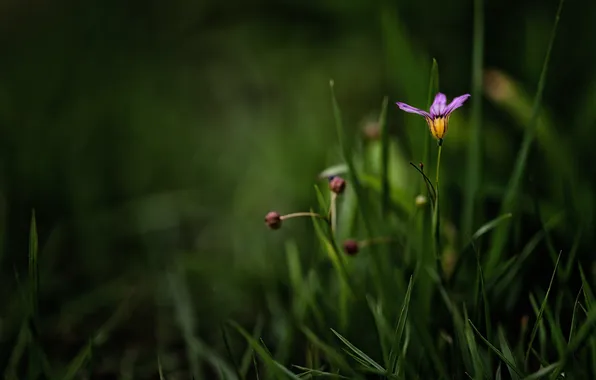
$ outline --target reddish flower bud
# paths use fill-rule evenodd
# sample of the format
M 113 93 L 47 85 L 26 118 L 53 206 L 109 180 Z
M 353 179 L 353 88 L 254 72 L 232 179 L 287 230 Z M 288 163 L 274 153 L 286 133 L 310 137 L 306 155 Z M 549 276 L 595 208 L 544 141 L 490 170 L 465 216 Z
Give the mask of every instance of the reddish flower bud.
M 268 227 L 273 230 L 276 230 L 280 228 L 282 224 L 281 216 L 278 212 L 270 211 L 265 217 L 265 222 Z
M 337 194 L 340 194 L 344 192 L 346 185 L 346 181 L 342 178 L 338 176 L 333 176 L 329 181 L 329 187 L 331 191 Z
M 359 251 L 359 246 L 358 242 L 352 239 L 347 239 L 349 240 L 344 241 L 343 246 L 344 252 L 349 255 L 354 255 L 358 253 Z

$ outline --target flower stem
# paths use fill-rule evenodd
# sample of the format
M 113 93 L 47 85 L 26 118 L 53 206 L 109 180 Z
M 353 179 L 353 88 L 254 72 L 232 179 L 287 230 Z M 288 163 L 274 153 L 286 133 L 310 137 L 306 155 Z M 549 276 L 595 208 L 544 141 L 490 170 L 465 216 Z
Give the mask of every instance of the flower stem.
M 329 223 L 330 221 L 332 235 L 335 237 L 336 230 L 337 226 L 337 193 L 332 193 L 331 196 L 329 214 Z
M 325 220 L 330 220 L 328 218 L 317 213 L 309 212 L 295 212 L 297 213 L 292 213 L 284 215 L 281 216 L 280 219 L 283 220 L 289 219 L 297 217 L 314 217 L 319 218 Z
M 435 243 L 435 253 L 437 264 L 437 270 L 440 278 L 442 278 L 442 266 L 441 262 L 440 241 L 440 226 L 439 203 L 439 196 L 440 192 L 439 190 L 440 168 L 442 149 L 442 140 L 439 139 L 437 160 L 436 177 L 435 191 L 436 195 L 433 215 L 432 222 L 432 233 L 433 239 Z
M 442 145 L 441 143 L 438 147 L 437 167 L 436 172 L 436 186 L 437 198 L 438 196 L 439 181 L 440 173 L 441 153 L 442 151 Z

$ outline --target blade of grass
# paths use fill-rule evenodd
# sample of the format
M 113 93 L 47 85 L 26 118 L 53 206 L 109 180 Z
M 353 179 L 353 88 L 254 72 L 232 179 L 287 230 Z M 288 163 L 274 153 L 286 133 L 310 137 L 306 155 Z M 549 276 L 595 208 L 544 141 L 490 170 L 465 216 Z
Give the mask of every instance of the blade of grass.
M 471 111 L 471 122 L 472 126 L 470 140 L 468 144 L 467 163 L 467 173 L 462 223 L 464 236 L 469 236 L 471 232 L 474 219 L 474 211 L 476 202 L 481 202 L 480 195 L 478 191 L 481 179 L 482 143 L 482 90 L 483 82 L 482 78 L 484 51 L 484 0 L 474 0 L 474 23 L 472 57 L 472 76 L 471 80 L 472 84 L 471 96 L 472 100 Z
M 512 213 L 506 213 L 486 223 L 482 226 L 473 234 L 471 239 L 472 241 L 476 240 L 482 236 L 495 228 L 503 222 L 512 217 Z
M 355 376 L 355 373 L 351 365 L 345 360 L 343 356 L 338 353 L 335 349 L 325 343 L 311 331 L 311 330 L 302 325 L 301 330 L 305 335 L 310 342 L 316 347 L 320 349 L 326 356 L 329 362 L 334 365 L 339 369 L 348 372 L 353 376 Z
M 470 353 L 471 358 L 474 371 L 474 379 L 483 379 L 484 365 L 480 356 L 478 348 L 475 340 L 474 335 L 470 326 L 468 315 L 464 304 L 464 333 L 466 340 L 466 344 Z
M 498 349 L 493 345 L 485 338 L 482 335 L 470 320 L 467 320 L 475 332 L 486 345 L 510 368 L 520 377 L 524 376 L 522 371 L 512 362 Z
M 582 293 L 584 287 L 580 287 L 580 290 L 579 290 L 574 303 L 572 314 L 571 324 L 569 332 L 568 342 L 572 340 L 576 324 L 576 315 L 579 303 L 579 299 Z
M 335 243 L 326 236 L 319 224 L 319 220 L 313 217 L 312 219 L 317 235 L 327 254 L 339 278 L 340 294 L 338 300 L 340 326 L 345 327 L 348 323 L 348 306 L 349 298 L 354 295 L 353 289 L 348 276 L 343 256 L 339 253 Z
M 476 263 L 478 275 L 477 276 L 478 285 L 476 287 L 478 293 L 475 299 L 479 300 L 480 296 L 482 297 L 480 301 L 482 301 L 484 312 L 485 325 L 487 337 L 490 340 L 492 337 L 492 328 L 491 328 L 489 304 L 485 287 L 485 281 L 483 272 L 482 267 L 480 261 L 480 255 L 477 249 L 473 245 L 476 256 Z M 476 300 L 477 304 L 480 302 Z M 479 313 L 479 311 L 476 312 Z
M 524 380 L 532 380 L 541 379 L 557 369 L 560 365 L 560 363 L 556 362 L 540 369 L 524 378 Z
M 371 369 L 374 369 L 383 373 L 387 372 L 383 367 L 355 346 L 348 340 L 336 331 L 331 328 L 331 330 L 347 347 L 354 355 L 360 359 L 365 366 Z
M 501 348 L 503 355 L 507 358 L 509 362 L 513 363 L 514 366 L 517 367 L 517 364 L 513 355 L 510 347 L 508 343 L 503 330 L 501 326 L 498 326 L 497 332 Z M 509 367 L 509 365 L 507 365 L 512 380 L 519 380 L 520 377 L 513 367 Z
M 514 209 L 514 205 L 516 201 L 527 161 L 530 152 L 530 148 L 536 133 L 536 128 L 542 100 L 551 53 L 553 48 L 559 22 L 565 0 L 559 0 L 559 3 L 552 30 L 543 65 L 538 83 L 538 87 L 532 109 L 532 113 L 529 124 L 524 134 L 522 145 L 518 153 L 513 171 L 508 184 L 501 207 L 501 213 L 509 212 Z M 501 259 L 508 238 L 509 232 L 509 228 L 499 228 L 496 233 L 490 250 L 488 256 L 486 268 L 491 271 Z
M 594 299 L 594 295 L 590 287 L 585 275 L 583 268 L 581 264 L 578 265 L 579 268 L 580 276 L 582 283 L 582 287 L 587 310 L 591 310 L 592 308 L 592 303 Z
M 285 377 L 296 380 L 301 380 L 298 376 L 273 359 L 268 350 L 249 334 L 240 325 L 233 321 L 228 321 L 228 323 L 238 331 L 245 339 L 273 373 L 277 373 L 283 377 Z
M 413 276 L 410 276 L 408 287 L 405 294 L 404 300 L 402 306 L 396 325 L 391 347 L 389 354 L 389 359 L 390 367 L 387 368 L 392 374 L 397 374 L 399 369 L 398 362 L 400 355 L 398 349 L 401 344 L 404 331 L 408 317 L 408 314 L 411 297 L 413 286 Z
M 250 368 L 254 354 L 254 350 L 252 348 L 250 344 L 248 344 L 241 361 L 240 367 L 241 379 L 245 379 Z M 263 328 L 264 324 L 263 319 L 261 315 L 258 315 L 256 323 L 252 335 L 253 339 L 261 335 Z
M 298 376 L 302 377 L 309 376 L 312 378 L 313 377 L 328 377 L 344 379 L 349 379 L 348 377 L 333 373 L 304 367 L 297 365 L 291 365 L 294 367 L 300 370 L 305 371 Z
M 386 320 L 383 314 L 382 307 L 380 302 L 376 302 L 371 296 L 367 294 L 366 299 L 372 314 L 374 318 L 377 329 L 379 342 L 380 344 L 384 363 L 387 368 L 390 368 L 389 356 L 390 354 L 389 349 L 387 345 L 387 337 L 392 336 Z
M 543 364 L 548 362 L 543 358 L 546 354 L 546 344 L 547 334 L 544 321 L 542 320 L 538 323 L 539 345 L 540 353 L 536 351 L 535 355 Z M 536 299 L 532 293 L 530 293 L 529 298 L 532 308 L 537 318 L 540 313 L 540 308 Z M 533 353 L 535 351 L 533 347 L 532 349 Z
M 548 299 L 556 274 L 559 264 L 562 253 L 562 251 L 560 251 L 556 262 L 546 294 L 544 298 L 539 312 L 535 323 L 530 336 L 530 340 L 528 346 L 525 356 L 524 362 L 527 367 L 530 351 L 537 332 L 538 331 L 538 327 L 542 319 L 542 316 L 547 303 Z

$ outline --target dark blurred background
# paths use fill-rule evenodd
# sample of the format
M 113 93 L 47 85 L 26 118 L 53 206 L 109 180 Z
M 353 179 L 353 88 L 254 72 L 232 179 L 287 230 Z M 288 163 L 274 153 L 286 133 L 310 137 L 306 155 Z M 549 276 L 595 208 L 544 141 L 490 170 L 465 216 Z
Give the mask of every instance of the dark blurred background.
M 94 357 L 96 370 L 114 374 L 132 365 L 138 373 L 154 374 L 156 348 L 172 353 L 163 364 L 172 371 L 188 371 L 184 350 L 190 346 L 202 353 L 222 350 L 219 322 L 232 317 L 250 328 L 267 310 L 283 307 L 265 296 L 263 290 L 283 286 L 285 275 L 284 242 L 291 237 L 305 252 L 316 246 L 308 220 L 294 222 L 291 229 L 272 233 L 263 226 L 263 215 L 272 208 L 284 212 L 306 210 L 317 203 L 312 185 L 320 171 L 339 162 L 328 83 L 333 78 L 347 128 L 357 137 L 370 120 L 376 120 L 384 95 L 389 97 L 388 120 L 393 140 L 404 143 L 403 160 L 419 161 L 421 153 L 409 145 L 403 124 L 410 119 L 393 106 L 397 100 L 425 107 L 432 57 L 439 62 L 441 91 L 451 98 L 471 90 L 473 0 L 377 1 L 352 0 L 290 1 L 28 1 L 3 0 L 0 4 L 0 153 L 1 293 L 0 338 L 3 364 L 11 351 L 24 314 L 18 285 L 27 277 L 27 255 L 31 209 L 35 209 L 39 239 L 41 338 L 50 348 L 51 360 L 69 361 L 115 312 L 115 323 Z M 566 182 L 576 193 L 577 219 L 592 226 L 595 153 L 592 148 L 596 118 L 596 77 L 594 39 L 596 32 L 596 1 L 569 0 L 564 9 L 548 75 L 539 132 L 529 167 L 543 200 L 556 208 L 564 204 L 564 188 L 550 182 Z M 536 89 L 558 1 L 485 1 L 485 80 L 483 104 L 483 191 L 487 194 L 486 213 L 494 213 L 514 162 Z M 469 126 L 469 109 L 464 108 L 451 126 L 444 168 L 456 206 L 463 182 Z M 562 240 L 573 238 L 572 226 L 559 232 Z M 556 171 L 540 169 L 545 158 Z

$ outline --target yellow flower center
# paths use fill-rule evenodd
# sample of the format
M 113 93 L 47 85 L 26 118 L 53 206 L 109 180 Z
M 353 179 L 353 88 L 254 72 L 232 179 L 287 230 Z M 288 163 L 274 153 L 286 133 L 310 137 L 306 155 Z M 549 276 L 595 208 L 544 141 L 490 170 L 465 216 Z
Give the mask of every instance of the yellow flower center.
M 447 132 L 448 127 L 448 123 L 449 117 L 447 116 L 439 116 L 432 119 L 427 118 L 427 122 L 429 126 L 430 131 L 433 136 L 434 137 L 439 140 L 442 140 Z

